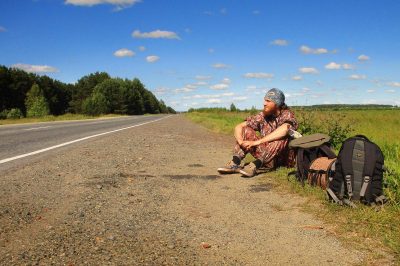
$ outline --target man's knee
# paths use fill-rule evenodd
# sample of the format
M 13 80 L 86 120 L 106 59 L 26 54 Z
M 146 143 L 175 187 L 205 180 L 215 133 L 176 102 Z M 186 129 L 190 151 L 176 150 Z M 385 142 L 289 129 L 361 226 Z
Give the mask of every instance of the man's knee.
M 242 135 L 244 140 L 254 140 L 258 139 L 256 132 L 254 129 L 248 126 L 244 126 L 246 127 L 243 127 L 242 131 Z

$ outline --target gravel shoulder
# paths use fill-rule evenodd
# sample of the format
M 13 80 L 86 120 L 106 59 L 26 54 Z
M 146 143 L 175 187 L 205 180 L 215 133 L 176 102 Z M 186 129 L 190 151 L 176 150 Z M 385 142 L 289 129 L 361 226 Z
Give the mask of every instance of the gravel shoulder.
M 338 241 L 323 222 L 309 214 L 302 212 L 300 206 L 305 200 L 297 195 L 279 193 L 268 180 L 268 174 L 246 179 L 236 175 L 218 175 L 216 168 L 226 163 L 230 158 L 233 139 L 215 134 L 187 120 L 183 116 L 175 115 L 160 121 L 95 139 L 43 156 L 19 169 L 9 169 L 1 173 L 0 182 L 0 265 L 158 265 L 162 264 L 199 265 L 281 265 L 285 264 L 308 265 L 352 265 L 362 263 L 365 256 L 362 252 L 350 249 Z

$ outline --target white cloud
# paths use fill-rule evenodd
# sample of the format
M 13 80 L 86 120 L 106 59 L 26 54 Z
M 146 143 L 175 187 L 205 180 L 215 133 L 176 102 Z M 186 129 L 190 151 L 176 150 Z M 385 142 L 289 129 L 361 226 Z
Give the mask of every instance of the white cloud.
M 217 90 L 224 90 L 229 88 L 229 85 L 228 84 L 220 83 L 221 84 L 217 84 L 210 86 L 210 89 Z
M 363 54 L 359 56 L 358 59 L 360 61 L 367 61 L 371 58 L 368 56 Z
M 193 90 L 198 88 L 198 86 L 194 84 L 188 84 L 184 87 L 191 89 L 193 89 Z
M 208 83 L 203 81 L 199 81 L 194 84 L 197 86 L 204 86 L 208 85 Z
M 393 87 L 400 87 L 400 82 L 388 82 L 387 85 Z
M 23 70 L 27 72 L 34 73 L 53 73 L 58 72 L 60 71 L 56 68 L 51 66 L 45 65 L 34 65 L 18 63 L 11 66 L 11 67 Z
M 240 96 L 236 97 L 233 97 L 232 100 L 236 102 L 238 102 L 245 101 L 249 98 L 245 96 Z
M 153 90 L 153 92 L 160 95 L 164 94 L 169 90 L 168 88 L 160 87 L 161 88 L 157 88 Z
M 355 66 L 350 64 L 345 63 L 343 64 L 342 65 L 343 69 L 347 70 L 351 70 L 355 69 Z
M 192 98 L 197 99 L 204 99 L 215 98 L 219 98 L 222 96 L 220 95 L 201 94 L 197 94 L 193 96 L 192 97 Z
M 140 46 L 138 47 L 139 51 L 141 51 L 142 52 L 146 50 L 146 47 L 144 46 Z
M 117 6 L 119 8 L 116 10 L 120 10 L 122 8 L 128 7 L 140 2 L 142 1 L 140 0 L 66 0 L 65 3 L 65 4 L 69 4 L 79 6 L 88 6 L 90 7 L 95 5 L 104 4 L 109 4 Z
M 220 99 L 210 99 L 206 101 L 208 102 L 206 103 L 214 104 L 218 104 L 222 102 Z
M 277 39 L 269 43 L 272 45 L 281 46 L 286 46 L 288 45 L 288 41 L 283 39 Z
M 252 72 L 254 73 L 248 73 L 244 74 L 244 77 L 247 78 L 263 78 L 270 79 L 274 77 L 274 74 L 270 73 L 256 72 Z
M 307 54 L 324 54 L 328 53 L 328 50 L 324 48 L 320 48 L 314 49 L 304 45 L 302 45 L 299 49 L 302 53 Z
M 0 26 L 0 32 L 5 32 L 8 30 L 4 27 Z
M 157 62 L 160 58 L 159 56 L 151 55 L 152 56 L 147 56 L 146 59 L 147 62 L 152 63 Z
M 174 32 L 168 31 L 157 30 L 150 32 L 145 32 L 141 33 L 139 30 L 135 30 L 132 34 L 132 37 L 137 38 L 145 38 L 156 39 L 160 38 L 171 39 L 180 39 L 178 35 Z
M 200 80 L 207 80 L 212 79 L 212 76 L 207 76 L 197 75 L 195 78 L 195 79 Z
M 377 100 L 375 99 L 367 99 L 363 101 L 363 104 L 376 104 L 377 102 Z
M 341 65 L 337 63 L 333 62 L 328 63 L 330 64 L 325 65 L 326 70 L 327 69 L 332 69 L 330 70 L 335 69 L 341 69 Z
M 216 63 L 211 66 L 214 68 L 221 69 L 228 68 L 231 66 L 221 63 Z
M 303 68 L 299 68 L 299 72 L 305 74 L 317 74 L 319 73 L 317 69 L 312 67 L 301 67 Z
M 305 95 L 305 93 L 303 92 L 299 93 L 299 92 L 295 93 L 285 93 L 285 97 L 288 98 L 301 97 Z
M 136 54 L 132 51 L 128 49 L 124 48 L 123 48 L 121 49 L 120 49 L 114 52 L 114 56 L 119 57 L 131 57 L 135 55 Z
M 175 89 L 175 92 L 178 93 L 186 93 L 194 91 L 194 88 L 186 87 L 182 87 L 184 88 Z
M 228 78 L 224 78 L 221 82 L 221 83 L 226 84 L 230 84 L 231 82 L 232 81 Z
M 387 89 L 389 90 L 385 90 L 385 92 L 390 93 L 394 93 L 397 91 L 393 89 Z
M 330 62 L 329 64 L 325 65 L 326 70 L 327 69 L 334 70 L 338 69 L 351 70 L 355 69 L 355 66 L 350 64 L 344 63 L 345 64 L 341 64 L 334 62 Z
M 291 79 L 297 81 L 299 81 L 303 79 L 301 75 L 295 75 L 294 77 L 293 75 Z
M 376 91 L 373 89 L 369 89 L 365 92 L 370 93 L 372 93 Z
M 348 77 L 350 80 L 362 80 L 367 78 L 366 75 L 362 75 L 355 74 L 351 75 Z
M 311 89 L 306 87 L 302 88 L 303 93 L 304 92 L 308 92 L 312 90 Z

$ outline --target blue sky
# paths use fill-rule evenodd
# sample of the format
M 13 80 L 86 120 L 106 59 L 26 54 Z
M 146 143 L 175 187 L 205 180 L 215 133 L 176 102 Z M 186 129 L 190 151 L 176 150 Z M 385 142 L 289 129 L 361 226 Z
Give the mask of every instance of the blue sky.
M 191 107 L 228 107 L 233 102 L 239 108 L 261 107 L 265 90 L 275 87 L 285 91 L 288 105 L 332 104 L 340 103 L 357 104 L 370 103 L 400 105 L 400 0 L 345 0 L 325 1 L 307 0 L 301 1 L 209 0 L 159 0 L 0 0 L 0 64 L 23 69 L 73 84 L 82 76 L 98 71 L 107 71 L 111 76 L 131 79 L 137 77 L 158 97 L 177 110 L 186 110 Z

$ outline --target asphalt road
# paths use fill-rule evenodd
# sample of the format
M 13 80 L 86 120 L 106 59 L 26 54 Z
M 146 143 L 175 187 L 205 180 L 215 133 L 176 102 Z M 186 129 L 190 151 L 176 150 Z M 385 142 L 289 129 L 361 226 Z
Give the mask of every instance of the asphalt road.
M 65 121 L 25 124 L 21 125 L 12 125 L 0 126 L 0 171 L 13 166 L 20 165 L 28 160 L 32 160 L 37 154 L 41 154 L 48 151 L 38 152 L 45 149 L 53 150 L 67 146 L 74 145 L 79 145 L 80 139 L 88 140 L 99 136 L 95 136 L 101 134 L 113 134 L 105 132 L 120 130 L 127 127 L 133 127 L 143 123 L 147 123 L 167 117 L 164 115 L 156 115 L 152 116 L 135 116 L 101 119 L 73 121 Z M 56 148 L 53 146 L 61 146 Z M 67 145 L 65 144 L 73 142 Z

